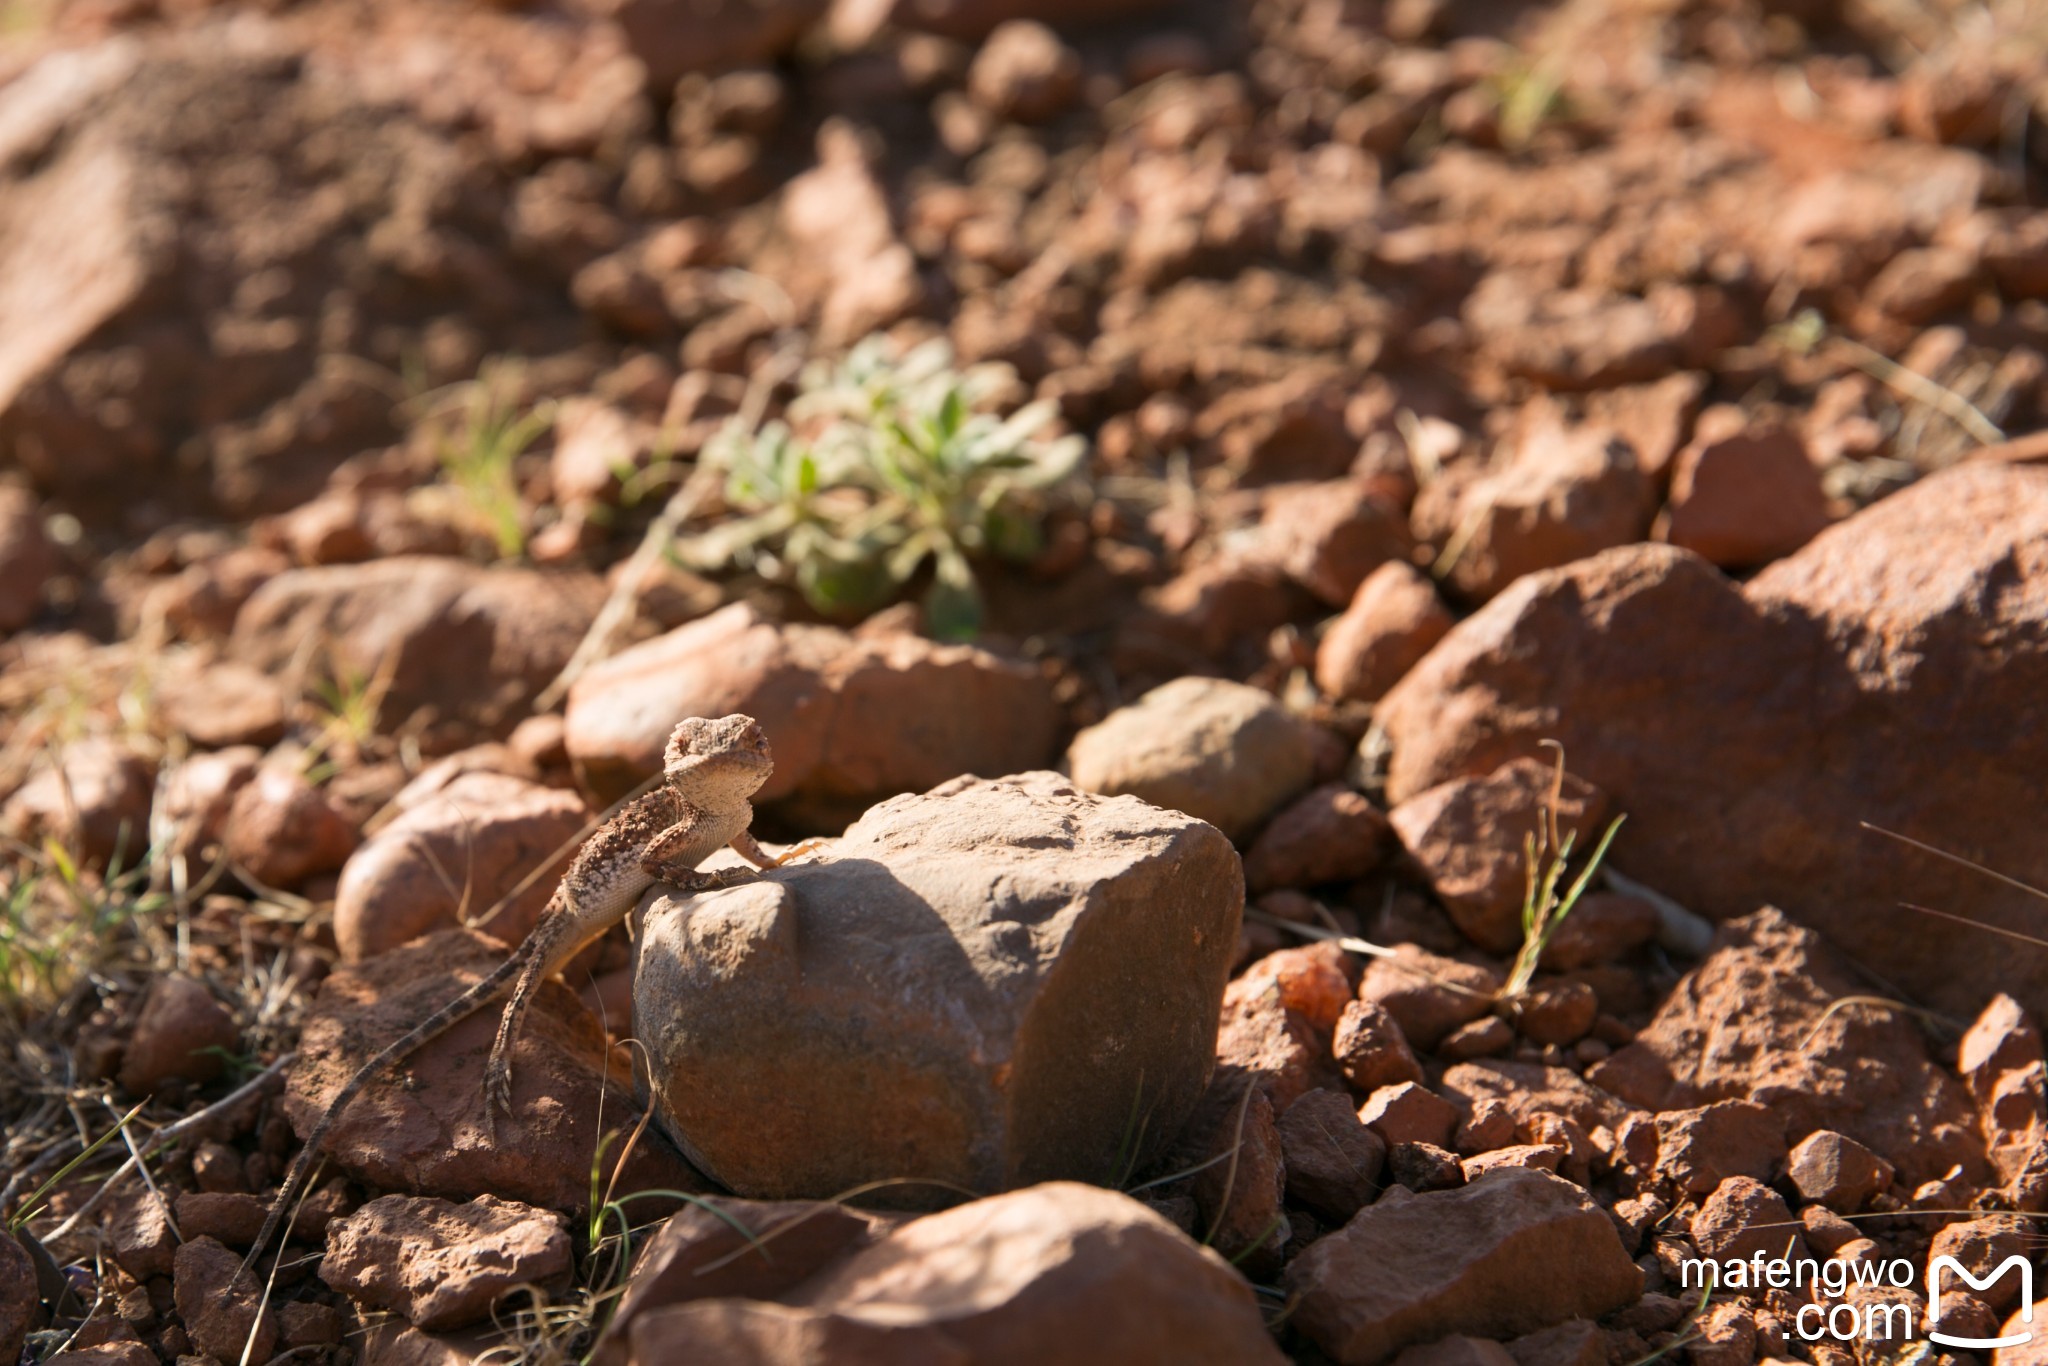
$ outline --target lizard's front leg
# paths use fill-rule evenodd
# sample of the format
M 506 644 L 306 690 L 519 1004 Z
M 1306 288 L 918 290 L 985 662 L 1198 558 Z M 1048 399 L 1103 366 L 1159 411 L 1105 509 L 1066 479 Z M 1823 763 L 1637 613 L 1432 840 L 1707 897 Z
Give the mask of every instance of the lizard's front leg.
M 767 870 L 783 866 L 825 845 L 827 841 L 823 839 L 808 839 L 790 848 L 779 855 L 769 855 L 746 829 L 731 841 L 731 847 L 745 859 L 761 870 Z

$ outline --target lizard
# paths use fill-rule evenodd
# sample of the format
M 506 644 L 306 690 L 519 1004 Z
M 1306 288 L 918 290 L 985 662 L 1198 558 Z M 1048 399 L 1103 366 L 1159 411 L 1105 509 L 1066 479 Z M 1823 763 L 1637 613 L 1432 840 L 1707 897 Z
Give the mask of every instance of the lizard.
M 495 1115 L 512 1109 L 511 1052 L 536 989 L 590 943 L 625 918 L 657 880 L 689 893 L 733 885 L 808 852 L 811 841 L 772 857 L 752 838 L 752 798 L 773 771 L 772 753 L 758 721 L 741 713 L 717 719 L 691 718 L 678 724 L 665 747 L 660 785 L 623 805 L 583 843 L 530 933 L 504 963 L 364 1063 L 326 1106 L 308 1136 L 242 1265 L 252 1267 L 301 1190 L 331 1127 L 371 1081 L 511 989 L 484 1076 L 486 1136 L 495 1142 Z M 696 865 L 728 844 L 753 867 L 703 872 Z

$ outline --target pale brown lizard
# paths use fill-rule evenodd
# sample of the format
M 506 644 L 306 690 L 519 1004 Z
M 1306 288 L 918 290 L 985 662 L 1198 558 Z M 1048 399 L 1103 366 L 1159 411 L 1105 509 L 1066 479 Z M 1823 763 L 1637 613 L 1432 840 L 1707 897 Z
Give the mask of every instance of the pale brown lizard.
M 310 1133 L 244 1263 L 252 1266 L 301 1190 L 331 1125 L 370 1081 L 512 987 L 484 1075 L 486 1135 L 495 1140 L 495 1113 L 511 1109 L 511 1050 L 536 989 L 590 943 L 626 917 L 656 880 L 688 892 L 728 886 L 799 856 L 809 844 L 770 857 L 751 836 L 752 797 L 773 771 L 772 754 L 760 725 L 750 716 L 735 714 L 714 720 L 694 718 L 679 723 L 665 749 L 662 785 L 623 806 L 582 845 L 531 933 L 501 966 L 366 1062 L 332 1099 Z M 696 865 L 728 844 L 755 867 L 703 872 Z

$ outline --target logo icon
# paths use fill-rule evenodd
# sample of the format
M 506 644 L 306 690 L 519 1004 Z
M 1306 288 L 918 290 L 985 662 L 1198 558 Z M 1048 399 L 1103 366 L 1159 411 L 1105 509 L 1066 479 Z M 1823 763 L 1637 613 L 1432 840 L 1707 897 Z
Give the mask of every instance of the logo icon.
M 1981 1291 L 1989 1288 L 2009 1270 L 2017 1266 L 2021 1279 L 2022 1322 L 2032 1325 L 2034 1301 L 2031 1263 L 2023 1256 L 2015 1253 L 1981 1279 L 1975 1276 L 1954 1257 L 1945 1255 L 1934 1258 L 1926 1268 L 1930 1319 L 1939 1323 L 1941 1306 L 1942 1270 L 1949 1269 L 1972 1290 Z M 1935 1331 L 1929 1333 L 1930 1340 L 1944 1345 L 1967 1349 L 1991 1349 L 2018 1346 L 2031 1341 L 2034 1333 L 2030 1329 L 2010 1336 L 1991 1338 L 1973 1338 L 1954 1336 Z

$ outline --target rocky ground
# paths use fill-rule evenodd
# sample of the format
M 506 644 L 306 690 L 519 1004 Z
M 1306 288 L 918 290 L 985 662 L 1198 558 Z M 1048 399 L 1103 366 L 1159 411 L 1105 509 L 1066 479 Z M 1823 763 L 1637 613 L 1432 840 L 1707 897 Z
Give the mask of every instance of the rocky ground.
M 2035 1365 L 2048 1344 L 1955 1346 L 2028 1330 L 2019 1276 L 1928 1292 L 1927 1265 L 2041 1265 L 2048 1200 L 2048 807 L 2048 15 L 2035 4 L 1355 0 L 573 0 L 544 4 L 23 0 L 0 40 L 0 1362 L 351 1361 L 1333 1362 L 1369 1366 Z M 514 1119 L 487 1135 L 479 1085 L 496 1015 L 479 1014 L 372 1087 L 338 1124 L 282 1254 L 238 1267 L 303 1137 L 354 1067 L 522 939 L 586 823 L 654 773 L 678 718 L 758 716 L 778 759 L 755 826 L 766 839 L 833 836 L 823 855 L 696 902 L 660 892 L 541 993 L 516 1053 Z M 1901 1276 L 1832 1293 L 1727 1274 L 1753 1255 Z M 1911 1341 L 1810 1329 L 1802 1310 L 1904 1305 Z

